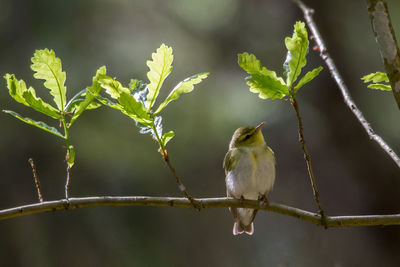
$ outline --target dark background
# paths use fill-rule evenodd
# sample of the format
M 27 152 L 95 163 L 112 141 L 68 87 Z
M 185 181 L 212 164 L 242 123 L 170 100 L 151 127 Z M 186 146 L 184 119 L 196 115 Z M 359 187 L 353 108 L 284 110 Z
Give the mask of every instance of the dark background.
M 89 85 L 96 70 L 105 64 L 109 74 L 127 84 L 130 78 L 146 79 L 147 67 L 144 63 L 162 42 L 174 48 L 174 70 L 164 85 L 159 100 L 166 96 L 177 82 L 195 73 L 210 71 L 210 76 L 191 93 L 170 104 L 163 113 L 165 130 L 174 130 L 177 136 L 167 145 L 171 160 L 190 192 L 197 197 L 216 197 L 225 195 L 224 175 L 222 161 L 233 131 L 240 126 L 268 122 L 263 132 L 277 159 L 277 179 L 269 200 L 312 211 L 316 209 L 302 152 L 298 142 L 297 123 L 294 111 L 288 102 L 263 100 L 250 93 L 244 79 L 246 75 L 237 65 L 237 54 L 246 51 L 256 54 L 264 65 L 282 75 L 282 64 L 286 55 L 283 38 L 292 35 L 294 22 L 304 18 L 292 1 L 220 0 L 189 1 L 185 0 L 161 1 L 14 1 L 0 0 L 0 74 L 13 73 L 35 88 L 39 96 L 49 100 L 41 81 L 33 79 L 29 61 L 35 49 L 54 48 L 67 74 L 68 98 Z M 0 221 L 0 266 L 338 266 L 396 266 L 400 260 L 400 226 L 326 229 L 293 218 L 269 212 L 260 212 L 255 219 L 255 236 L 232 236 L 232 219 L 227 209 L 210 209 L 199 212 L 192 209 L 149 207 L 97 207 L 78 210 L 44 213 Z M 317 53 L 310 49 L 306 71 L 321 65 L 325 68 L 315 80 L 300 91 L 298 99 L 304 122 L 306 140 L 311 156 L 323 206 L 329 215 L 379 214 L 400 213 L 400 171 L 391 160 L 367 135 L 344 103 L 337 88 Z M 72 170 L 71 196 L 123 195 L 181 196 L 173 177 L 157 152 L 157 146 L 149 136 L 139 134 L 132 120 L 115 111 L 102 107 L 98 111 L 86 111 L 71 129 L 71 140 L 77 151 L 76 164 Z M 356 102 L 376 131 L 399 153 L 400 114 L 391 93 L 367 89 L 359 77 L 384 68 L 371 29 L 365 1 L 305 1 L 315 9 L 315 19 L 332 55 Z M 4 209 L 38 201 L 28 160 L 32 156 L 36 163 L 45 199 L 63 199 L 65 176 L 64 150 L 62 140 L 2 113 L 0 117 L 0 208 Z M 52 121 L 11 99 L 4 81 L 0 85 L 0 109 L 11 109 L 25 116 L 57 126 L 57 122 Z M 400 35 L 400 1 L 388 1 L 395 31 Z

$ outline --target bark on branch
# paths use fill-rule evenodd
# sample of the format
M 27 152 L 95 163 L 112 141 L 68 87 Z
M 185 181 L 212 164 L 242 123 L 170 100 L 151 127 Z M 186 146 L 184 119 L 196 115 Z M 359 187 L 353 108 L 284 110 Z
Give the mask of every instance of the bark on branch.
M 321 226 L 328 227 L 361 226 L 394 225 L 400 225 L 400 214 L 382 215 L 343 216 L 325 216 L 325 222 L 323 223 L 319 214 L 281 204 L 271 203 L 267 206 L 261 202 L 250 200 L 240 200 L 224 198 L 199 198 L 195 199 L 202 209 L 210 208 L 231 207 L 239 207 L 266 210 L 289 216 Z M 69 210 L 97 206 L 145 206 L 176 207 L 193 208 L 192 203 L 186 198 L 164 197 L 134 196 L 100 196 L 96 197 L 70 198 L 68 200 L 64 199 L 52 201 L 48 201 L 11 208 L 10 209 L 0 210 L 0 220 L 8 219 L 38 213 L 61 210 Z
M 360 109 L 356 105 L 351 96 L 348 89 L 335 64 L 333 60 L 328 53 L 326 46 L 318 29 L 314 21 L 312 16 L 314 11 L 310 8 L 305 5 L 302 1 L 298 0 L 293 0 L 293 2 L 297 4 L 302 11 L 304 15 L 304 17 L 317 45 L 318 45 L 321 57 L 325 62 L 330 72 L 332 77 L 337 84 L 344 99 L 345 104 L 348 106 L 355 116 L 359 121 L 367 133 L 370 139 L 373 140 L 389 155 L 400 169 L 400 158 L 393 150 L 380 136 L 375 133 L 373 129 L 365 118 Z
M 400 52 L 394 30 L 393 29 L 387 6 L 386 0 L 367 0 L 368 10 L 371 22 L 372 27 L 378 46 L 385 67 L 392 89 L 393 94 L 396 101 L 399 109 L 400 109 Z

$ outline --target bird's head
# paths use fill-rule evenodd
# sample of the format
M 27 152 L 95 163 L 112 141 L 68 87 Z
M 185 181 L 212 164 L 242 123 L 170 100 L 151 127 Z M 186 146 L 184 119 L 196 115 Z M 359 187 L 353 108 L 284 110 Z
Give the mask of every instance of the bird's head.
M 252 126 L 247 126 L 238 128 L 234 133 L 231 140 L 230 144 L 230 148 L 245 147 L 250 147 L 261 146 L 265 145 L 265 141 L 261 131 L 261 129 L 265 124 L 265 122 L 263 122 L 256 127 Z

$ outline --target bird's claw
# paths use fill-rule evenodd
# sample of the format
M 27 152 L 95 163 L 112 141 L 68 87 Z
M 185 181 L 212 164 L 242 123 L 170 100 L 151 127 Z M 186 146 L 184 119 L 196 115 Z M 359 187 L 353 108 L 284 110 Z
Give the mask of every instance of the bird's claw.
M 269 206 L 269 202 L 266 196 L 267 195 L 261 195 L 258 199 L 260 203 L 260 205 L 264 207 L 268 207 Z

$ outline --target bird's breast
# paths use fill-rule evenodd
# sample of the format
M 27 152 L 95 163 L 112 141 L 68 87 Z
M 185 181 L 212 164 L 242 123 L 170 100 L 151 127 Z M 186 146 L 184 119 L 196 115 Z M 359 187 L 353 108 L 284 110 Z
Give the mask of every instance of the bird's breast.
M 275 178 L 275 162 L 273 154 L 267 147 L 258 147 L 256 148 L 239 148 L 241 155 L 233 168 L 227 173 L 226 180 L 227 189 L 231 196 L 238 198 L 242 196 L 247 199 L 257 199 L 261 195 L 267 194 L 272 189 Z

